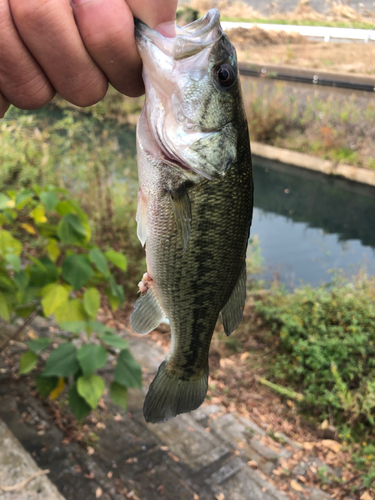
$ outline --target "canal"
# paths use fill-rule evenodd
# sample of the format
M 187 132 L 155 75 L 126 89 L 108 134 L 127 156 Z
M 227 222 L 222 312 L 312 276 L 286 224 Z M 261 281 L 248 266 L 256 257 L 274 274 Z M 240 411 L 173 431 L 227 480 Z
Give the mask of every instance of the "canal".
M 375 274 L 375 189 L 367 186 L 303 169 L 284 165 L 255 157 L 253 161 L 255 187 L 254 212 L 251 236 L 258 240 L 264 268 L 263 277 L 269 280 L 277 277 L 289 287 L 293 288 L 301 283 L 309 283 L 314 286 L 329 282 L 334 271 L 341 270 L 349 277 L 364 268 L 369 274 Z

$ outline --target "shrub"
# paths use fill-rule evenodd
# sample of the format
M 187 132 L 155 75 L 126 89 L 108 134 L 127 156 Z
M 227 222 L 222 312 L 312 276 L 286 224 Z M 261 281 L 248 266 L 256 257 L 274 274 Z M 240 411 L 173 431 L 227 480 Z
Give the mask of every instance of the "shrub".
M 77 418 L 82 418 L 97 406 L 105 387 L 104 380 L 94 372 L 106 365 L 108 352 L 118 357 L 110 390 L 113 401 L 125 408 L 127 387 L 142 387 L 141 370 L 128 349 L 126 341 L 115 335 L 114 331 L 96 320 L 101 301 L 100 291 L 104 294 L 113 310 L 123 303 L 124 297 L 123 287 L 116 282 L 113 273 L 115 267 L 125 271 L 127 264 L 126 257 L 110 248 L 103 252 L 91 242 L 91 233 L 88 217 L 76 201 L 71 199 L 65 190 L 51 186 L 45 188 L 35 185 L 31 188 L 0 193 L 0 317 L 7 321 L 13 321 L 20 317 L 25 318 L 25 325 L 36 315 L 52 316 L 67 334 L 61 336 L 57 346 L 46 356 L 53 341 L 49 338 L 38 338 L 26 342 L 29 350 L 21 356 L 19 372 L 23 374 L 31 372 L 38 364 L 39 358 L 46 359 L 45 368 L 34 380 L 42 396 L 56 397 L 66 385 L 70 386 L 68 396 L 69 403 Z M 78 349 L 74 340 L 79 337 L 83 344 Z
M 375 337 L 375 280 L 360 275 L 354 283 L 345 283 L 338 278 L 329 286 L 325 286 L 315 289 L 308 287 L 297 289 L 292 295 L 277 287 L 274 294 L 268 294 L 256 303 L 256 309 L 271 330 L 268 341 L 276 348 L 276 356 L 270 369 L 275 380 L 287 383 L 298 389 L 305 396 L 300 407 L 314 410 L 321 418 L 334 415 L 337 424 L 348 419 L 351 424 L 362 422 L 374 424 L 375 406 L 375 359 L 374 355 Z
M 124 105 L 128 101 L 123 95 L 115 98 L 110 92 L 104 101 L 86 110 L 74 109 L 58 109 L 55 105 L 51 105 L 40 111 L 24 112 L 11 107 L 1 125 L 0 144 L 0 192 L 6 190 L 18 190 L 21 186 L 30 189 L 35 183 L 43 188 L 52 184 L 69 191 L 71 199 L 78 200 L 87 215 L 92 233 L 92 240 L 100 247 L 108 245 L 128 255 L 128 264 L 126 273 L 118 269 L 114 275 L 124 283 L 126 292 L 136 294 L 136 285 L 145 270 L 144 251 L 136 237 L 135 220 L 138 187 L 137 178 L 135 135 L 134 126 L 123 124 L 127 116 L 127 109 L 134 111 L 140 107 L 138 101 Z

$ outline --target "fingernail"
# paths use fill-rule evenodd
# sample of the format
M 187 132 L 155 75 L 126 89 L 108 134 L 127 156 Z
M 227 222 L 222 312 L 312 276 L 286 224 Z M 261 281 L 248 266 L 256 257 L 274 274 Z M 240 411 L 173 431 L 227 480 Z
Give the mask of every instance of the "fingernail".
M 71 5 L 73 6 L 77 6 L 87 3 L 91 2 L 93 0 L 70 0 Z
M 156 26 L 155 30 L 165 37 L 170 38 L 174 38 L 176 35 L 175 24 L 174 20 L 169 22 L 160 23 L 160 24 Z

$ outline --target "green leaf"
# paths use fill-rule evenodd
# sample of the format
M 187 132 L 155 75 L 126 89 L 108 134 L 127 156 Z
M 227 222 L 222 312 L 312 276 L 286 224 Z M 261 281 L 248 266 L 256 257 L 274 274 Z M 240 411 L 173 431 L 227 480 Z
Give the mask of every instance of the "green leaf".
M 61 241 L 68 244 L 80 245 L 90 240 L 90 233 L 86 227 L 81 222 L 77 215 L 71 213 L 67 213 L 60 221 L 57 229 L 57 233 Z
M 22 270 L 18 272 L 14 272 L 13 279 L 19 289 L 25 289 L 27 286 L 29 282 L 29 279 L 25 271 L 23 270 Z
M 35 307 L 35 305 L 33 305 L 29 306 L 17 307 L 15 310 L 16 315 L 22 318 L 26 318 L 34 311 Z
M 58 275 L 59 275 L 57 266 L 46 256 L 43 256 L 39 259 L 33 259 L 34 265 L 30 267 L 29 272 L 30 277 L 29 278 L 30 282 L 30 286 L 43 287 L 50 283 L 56 282 L 58 279 Z
M 66 257 L 62 265 L 62 275 L 65 280 L 72 285 L 75 290 L 78 290 L 87 283 L 90 278 L 95 274 L 90 264 L 86 258 L 82 255 L 71 255 Z
M 71 201 L 67 200 L 59 201 L 55 208 L 56 212 L 63 217 L 68 214 L 75 214 L 76 216 L 76 210 Z
M 77 373 L 80 367 L 77 358 L 77 350 L 75 346 L 69 342 L 59 345 L 48 357 L 44 371 L 42 372 L 43 376 L 51 376 L 66 377 L 73 375 Z
M 33 184 L 32 188 L 37 195 L 39 196 L 42 191 L 42 187 L 36 184 Z
M 45 286 L 42 290 L 42 304 L 44 315 L 48 316 L 54 313 L 61 306 L 68 301 L 69 291 L 63 286 L 56 283 L 52 283 Z
M 127 267 L 127 260 L 125 256 L 124 255 L 113 250 L 109 250 L 105 252 L 105 254 L 106 258 L 115 265 L 122 270 L 125 271 Z
M 59 378 L 57 377 L 45 377 L 41 375 L 38 375 L 35 379 L 35 383 L 36 387 L 43 398 L 44 398 L 48 397 L 51 392 L 55 389 L 58 383 Z
M 118 308 L 120 304 L 119 300 L 118 300 L 117 296 L 113 296 L 110 290 L 107 289 L 106 291 L 106 295 L 108 299 L 110 307 L 111 307 L 112 311 L 116 311 Z
M 62 216 L 64 216 L 69 213 L 69 214 L 73 214 L 77 215 L 80 220 L 84 223 L 88 221 L 88 218 L 86 214 L 75 200 L 71 199 L 67 200 L 64 200 L 58 203 L 55 210 L 58 213 Z M 69 194 L 66 191 L 65 194 Z
M 74 383 L 69 391 L 68 396 L 68 400 L 72 410 L 77 419 L 81 420 L 85 417 L 91 412 L 91 408 L 83 398 L 79 394 L 77 388 L 77 384 L 75 381 Z
M 8 208 L 10 208 L 15 205 L 14 204 L 13 200 L 9 197 L 2 193 L 0 193 L 0 210 L 4 210 Z
M 57 241 L 54 239 L 49 239 L 49 243 L 47 244 L 46 248 L 48 255 L 53 262 L 56 262 L 57 259 L 60 254 L 60 250 Z
M 109 282 L 110 288 L 107 287 L 105 291 L 107 297 L 109 301 L 110 305 L 113 310 L 116 310 L 118 306 L 122 304 L 124 300 L 124 293 L 123 288 L 122 286 L 117 284 L 112 274 L 109 278 Z
M 87 329 L 87 322 L 85 321 L 61 321 L 60 323 L 59 321 L 59 326 L 63 329 L 70 332 L 78 334 Z
M 23 208 L 33 197 L 34 195 L 32 191 L 26 190 L 24 190 L 17 194 L 15 201 L 16 208 L 19 209 Z
M 43 223 L 45 224 L 38 225 L 38 230 L 40 235 L 45 237 L 49 239 L 57 237 L 57 227 L 55 224 Z
M 48 338 L 44 337 L 40 337 L 40 338 L 26 342 L 26 344 L 32 352 L 37 353 L 42 351 L 48 347 L 52 342 L 52 340 Z
M 38 361 L 38 357 L 35 353 L 31 351 L 26 351 L 28 352 L 23 353 L 21 357 L 20 356 L 19 369 L 19 374 L 26 374 L 33 370 L 33 368 L 37 365 Z
M 77 388 L 79 395 L 83 397 L 88 404 L 94 409 L 97 405 L 103 393 L 105 388 L 105 384 L 103 378 L 96 375 L 92 375 L 88 377 L 79 377 L 77 380 Z
M 55 310 L 54 315 L 56 320 L 59 325 L 63 322 L 86 322 L 89 318 L 85 312 L 83 302 L 79 299 L 71 299 L 63 304 Z
M 111 383 L 110 388 L 110 395 L 113 402 L 117 405 L 126 410 L 127 408 L 127 388 L 118 383 L 114 381 L 114 382 Z
M 14 271 L 19 272 L 21 268 L 21 261 L 19 256 L 13 253 L 9 254 L 8 253 L 5 257 L 5 260 L 11 265 L 14 270 Z
M 4 292 L 10 293 L 10 294 L 14 293 L 15 289 L 14 285 L 10 279 L 8 274 L 6 270 L 4 275 L 4 273 L 1 273 L 0 276 L 0 290 Z
M 46 192 L 42 192 L 39 197 L 42 202 L 46 207 L 48 211 L 50 211 L 54 209 L 59 201 L 58 197 L 55 192 L 47 191 Z
M 89 320 L 89 322 L 88 323 L 92 330 L 100 334 L 102 334 L 106 332 L 108 332 L 112 333 L 116 331 L 112 328 L 98 321 Z
M 0 290 L 0 317 L 6 320 L 7 321 L 9 321 L 10 317 L 10 313 L 7 301 L 6 300 L 5 296 Z
M 102 341 L 106 344 L 115 348 L 122 349 L 126 349 L 128 346 L 128 342 L 122 338 L 117 335 L 113 334 L 109 332 L 104 332 L 100 337 Z
M 45 208 L 42 204 L 38 204 L 30 213 L 30 214 L 36 224 L 42 224 L 47 222 L 47 219 L 45 215 Z
M 102 367 L 106 364 L 107 358 L 107 352 L 105 348 L 100 345 L 84 344 L 77 352 L 77 358 L 82 369 L 84 376 L 88 376 L 98 369 Z
M 131 387 L 135 387 L 142 388 L 142 374 L 140 365 L 137 363 L 129 350 L 125 349 L 120 352 L 115 369 L 114 374 L 115 381 L 124 386 Z
M 95 288 L 92 287 L 85 290 L 83 298 L 85 311 L 86 311 L 89 316 L 94 319 L 96 318 L 100 305 L 100 295 L 99 291 Z
M 10 232 L 0 228 L 0 255 L 4 256 L 9 253 L 13 253 L 19 256 L 22 250 L 22 245 L 19 241 L 14 238 Z
M 90 260 L 105 277 L 108 277 L 110 273 L 109 270 L 104 254 L 97 248 L 94 248 L 90 250 L 89 254 L 89 258 Z

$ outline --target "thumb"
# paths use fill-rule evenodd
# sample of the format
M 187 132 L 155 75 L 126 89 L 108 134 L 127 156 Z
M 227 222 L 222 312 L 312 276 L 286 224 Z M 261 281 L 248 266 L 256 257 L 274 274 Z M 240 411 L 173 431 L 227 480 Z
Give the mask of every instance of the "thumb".
M 151 28 L 155 29 L 159 24 L 174 21 L 177 8 L 177 0 L 126 0 L 127 3 L 134 17 L 139 19 Z

